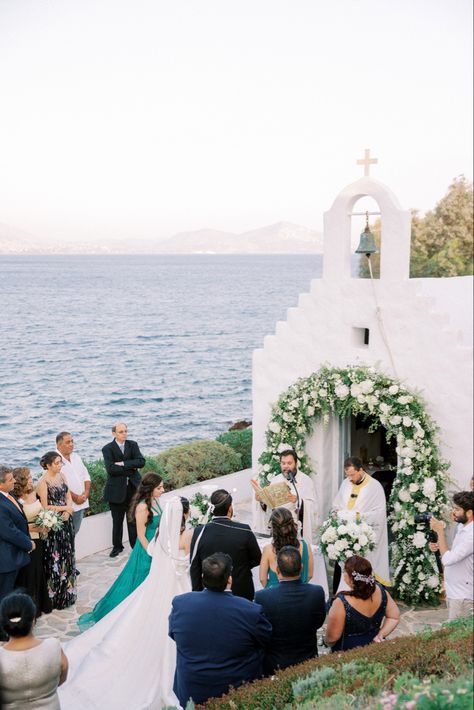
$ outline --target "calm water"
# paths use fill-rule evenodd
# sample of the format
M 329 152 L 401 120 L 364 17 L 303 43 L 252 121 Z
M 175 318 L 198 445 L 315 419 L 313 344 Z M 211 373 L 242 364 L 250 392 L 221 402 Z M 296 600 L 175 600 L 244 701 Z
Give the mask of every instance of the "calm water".
M 299 292 L 308 291 L 311 279 L 321 275 L 321 256 L 219 256 L 195 255 L 189 256 L 84 256 L 0 257 L 0 298 L 2 325 L 0 343 L 0 461 L 36 467 L 40 454 L 54 447 L 55 433 L 64 429 L 74 433 L 77 451 L 86 459 L 99 458 L 101 447 L 111 439 L 110 428 L 115 419 L 123 419 L 128 423 L 130 436 L 138 441 L 144 453 L 156 453 L 169 446 L 197 438 L 214 437 L 238 420 L 251 417 L 251 360 L 253 348 L 261 347 L 265 335 L 274 331 L 276 321 L 286 317 L 286 308 L 296 305 Z

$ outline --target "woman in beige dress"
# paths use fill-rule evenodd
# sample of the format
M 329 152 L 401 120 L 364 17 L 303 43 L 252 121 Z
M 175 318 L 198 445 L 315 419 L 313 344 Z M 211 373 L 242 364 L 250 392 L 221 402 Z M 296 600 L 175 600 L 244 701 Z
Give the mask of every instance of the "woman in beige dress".
M 33 633 L 36 608 L 29 595 L 14 591 L 3 599 L 0 604 L 0 627 L 8 637 L 8 641 L 0 650 L 0 692 L 3 710 L 61 710 L 56 688 L 66 680 L 68 668 L 68 661 L 57 638 L 49 638 L 42 640 L 36 639 Z
M 35 603 L 37 610 L 37 617 L 44 613 L 50 613 L 52 609 L 52 602 L 48 594 L 43 564 L 44 541 L 40 536 L 45 537 L 48 531 L 43 528 L 38 528 L 33 522 L 43 508 L 41 502 L 37 497 L 33 485 L 30 469 L 25 467 L 13 468 L 13 475 L 15 479 L 15 486 L 12 493 L 22 505 L 24 513 L 27 519 L 31 538 L 35 543 L 35 548 L 30 554 L 30 563 L 20 569 L 14 587 L 23 589 L 31 596 Z

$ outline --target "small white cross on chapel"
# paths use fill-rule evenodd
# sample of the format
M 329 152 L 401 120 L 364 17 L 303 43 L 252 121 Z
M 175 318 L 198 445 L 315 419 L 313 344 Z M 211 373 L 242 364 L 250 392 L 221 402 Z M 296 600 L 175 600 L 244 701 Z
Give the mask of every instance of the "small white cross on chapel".
M 364 154 L 364 158 L 357 160 L 357 165 L 364 165 L 364 176 L 369 176 L 370 172 L 370 164 L 378 164 L 378 159 L 374 158 L 370 158 L 370 149 L 365 149 Z

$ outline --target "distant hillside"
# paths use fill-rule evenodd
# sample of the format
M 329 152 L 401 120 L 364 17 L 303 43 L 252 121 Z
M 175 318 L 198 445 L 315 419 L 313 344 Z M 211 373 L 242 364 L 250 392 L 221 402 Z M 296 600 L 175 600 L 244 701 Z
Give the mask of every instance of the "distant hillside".
M 179 233 L 168 239 L 156 244 L 157 253 L 208 253 L 231 254 L 308 253 L 322 253 L 323 234 L 304 227 L 285 222 L 278 223 L 258 229 L 238 234 L 213 230 L 202 230 L 191 232 Z
M 147 240 L 138 238 L 126 240 L 99 240 L 95 242 L 80 242 L 48 243 L 4 224 L 0 223 L 0 254 L 172 254 L 287 254 L 322 253 L 323 239 L 322 234 L 304 227 L 286 222 L 279 222 L 272 225 L 239 234 L 209 229 L 178 233 L 172 237 L 164 240 Z

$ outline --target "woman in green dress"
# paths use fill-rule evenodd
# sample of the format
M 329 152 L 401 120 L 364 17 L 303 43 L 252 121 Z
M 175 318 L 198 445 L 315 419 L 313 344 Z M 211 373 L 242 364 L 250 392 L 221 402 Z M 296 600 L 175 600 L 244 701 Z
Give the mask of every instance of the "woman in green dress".
M 144 581 L 149 572 L 152 558 L 147 553 L 148 544 L 153 538 L 158 528 L 162 512 L 159 502 L 160 497 L 164 491 L 164 486 L 160 475 L 150 472 L 144 475 L 130 505 L 129 516 L 135 518 L 137 529 L 137 541 L 124 568 L 112 586 L 96 605 L 92 611 L 81 615 L 78 620 L 78 624 L 81 630 L 85 630 L 97 622 L 118 605 Z
M 269 521 L 272 533 L 272 542 L 263 548 L 259 574 L 260 581 L 263 587 L 270 587 L 278 585 L 278 580 L 276 560 L 277 555 L 281 548 L 287 545 L 291 545 L 299 550 L 302 558 L 302 563 L 301 582 L 306 583 L 313 578 L 314 562 L 311 546 L 303 539 L 299 540 L 297 525 L 291 513 L 288 509 L 281 507 L 273 510 Z

